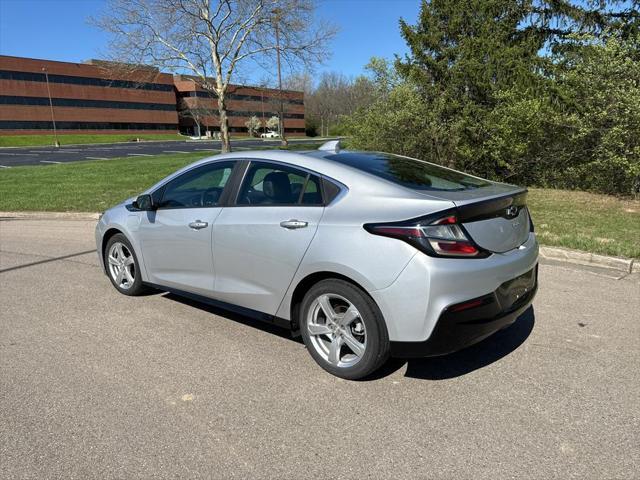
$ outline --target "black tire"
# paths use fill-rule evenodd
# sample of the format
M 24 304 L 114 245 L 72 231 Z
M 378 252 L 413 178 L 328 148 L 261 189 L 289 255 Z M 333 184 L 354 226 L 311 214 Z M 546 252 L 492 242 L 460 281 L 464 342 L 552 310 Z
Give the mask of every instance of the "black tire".
M 317 283 L 307 292 L 301 304 L 299 323 L 302 337 L 309 353 L 320 366 L 328 372 L 338 377 L 350 380 L 357 380 L 366 377 L 383 365 L 388 358 L 390 346 L 386 327 L 383 316 L 375 302 L 363 291 L 358 287 L 346 281 L 339 279 L 327 279 Z M 341 366 L 333 365 L 318 352 L 312 342 L 308 327 L 308 318 L 317 298 L 324 294 L 339 295 L 356 307 L 359 313 L 366 332 L 366 347 L 364 353 L 356 364 L 351 366 Z
M 108 241 L 104 250 L 104 261 L 107 274 L 113 286 L 122 294 L 130 296 L 137 296 L 149 293 L 151 289 L 143 284 L 139 268 L 140 263 L 134 250 L 127 238 L 123 234 L 119 233 L 112 236 Z M 134 261 L 133 276 L 134 280 L 129 288 L 124 288 L 115 281 L 109 267 L 109 253 L 112 247 L 112 246 L 117 243 L 123 244 L 133 257 Z

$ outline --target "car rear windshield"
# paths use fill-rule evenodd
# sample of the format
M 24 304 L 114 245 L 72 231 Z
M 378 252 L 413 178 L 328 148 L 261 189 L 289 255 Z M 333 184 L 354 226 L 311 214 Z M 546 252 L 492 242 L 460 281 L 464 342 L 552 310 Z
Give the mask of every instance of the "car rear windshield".
M 355 168 L 409 188 L 417 190 L 438 191 L 454 191 L 474 189 L 490 185 L 486 181 L 449 169 L 424 161 L 385 153 L 345 152 L 325 157 L 326 158 Z

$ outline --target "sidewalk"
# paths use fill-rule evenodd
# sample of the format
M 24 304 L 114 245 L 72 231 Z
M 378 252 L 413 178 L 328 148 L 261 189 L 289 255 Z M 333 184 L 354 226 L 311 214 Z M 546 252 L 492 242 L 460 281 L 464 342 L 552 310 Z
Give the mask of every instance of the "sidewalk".
M 640 273 L 640 259 L 632 259 L 595 254 L 587 252 L 562 248 L 540 245 L 540 258 L 568 263 L 606 268 L 627 273 Z M 28 219 L 43 219 L 52 220 L 56 219 L 65 220 L 98 220 L 100 214 L 88 212 L 0 212 L 0 220 L 25 218 Z

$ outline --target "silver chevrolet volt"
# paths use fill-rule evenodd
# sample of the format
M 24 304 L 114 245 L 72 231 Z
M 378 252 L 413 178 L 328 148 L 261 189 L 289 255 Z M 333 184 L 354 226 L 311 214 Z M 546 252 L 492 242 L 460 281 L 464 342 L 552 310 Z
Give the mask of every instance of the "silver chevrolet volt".
M 391 357 L 421 357 L 447 354 L 479 341 L 514 322 L 531 303 L 537 289 L 538 247 L 526 202 L 526 189 L 490 181 L 417 159 L 385 153 L 341 150 L 337 142 L 330 142 L 311 152 L 264 151 L 236 152 L 203 159 L 177 171 L 139 195 L 103 213 L 96 228 L 97 248 L 102 267 L 116 289 L 126 295 L 138 295 L 150 289 L 172 292 L 286 327 L 301 337 L 314 360 L 329 373 L 352 380 L 367 376 Z

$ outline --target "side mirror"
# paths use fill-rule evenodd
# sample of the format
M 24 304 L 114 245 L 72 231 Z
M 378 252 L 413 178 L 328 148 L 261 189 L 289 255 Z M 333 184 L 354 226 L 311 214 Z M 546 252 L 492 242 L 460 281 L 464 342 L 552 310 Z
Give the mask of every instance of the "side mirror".
M 157 209 L 153 202 L 151 195 L 147 194 L 143 194 L 139 196 L 133 203 L 133 207 L 138 210 L 147 211 L 151 211 Z

